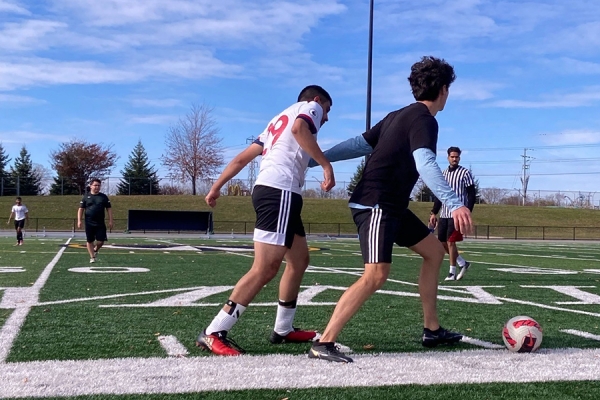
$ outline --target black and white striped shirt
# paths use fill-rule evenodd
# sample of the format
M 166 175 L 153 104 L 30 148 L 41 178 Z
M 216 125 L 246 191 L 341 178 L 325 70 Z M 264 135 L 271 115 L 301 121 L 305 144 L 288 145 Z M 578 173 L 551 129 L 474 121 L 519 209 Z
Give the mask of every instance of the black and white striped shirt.
M 467 188 L 475 184 L 472 174 L 469 170 L 459 165 L 453 170 L 450 166 L 442 172 L 444 177 L 450 186 L 458 196 L 465 206 L 468 206 L 468 197 Z M 443 203 L 440 214 L 440 218 L 452 218 L 451 212 Z

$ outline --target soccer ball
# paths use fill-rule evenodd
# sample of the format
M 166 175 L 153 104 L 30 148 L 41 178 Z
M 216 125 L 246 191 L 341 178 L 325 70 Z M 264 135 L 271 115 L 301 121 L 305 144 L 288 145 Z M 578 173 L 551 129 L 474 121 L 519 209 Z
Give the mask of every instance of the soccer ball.
M 502 334 L 503 340 L 508 350 L 521 353 L 527 352 L 527 353 L 536 351 L 541 344 L 543 336 L 542 329 L 538 322 L 532 318 L 527 316 L 517 316 L 507 321 L 503 328 Z

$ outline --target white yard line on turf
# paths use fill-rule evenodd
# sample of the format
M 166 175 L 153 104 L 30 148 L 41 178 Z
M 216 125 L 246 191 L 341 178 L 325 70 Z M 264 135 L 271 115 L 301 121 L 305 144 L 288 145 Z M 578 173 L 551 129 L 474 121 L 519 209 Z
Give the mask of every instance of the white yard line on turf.
M 305 355 L 283 355 L 224 357 L 152 358 L 130 358 L 74 361 L 47 361 L 0 364 L 1 387 L 0 397 L 53 396 L 74 396 L 100 394 L 148 394 L 279 388 L 357 387 L 417 384 L 423 385 L 498 382 L 533 382 L 597 380 L 600 367 L 600 349 L 542 349 L 535 353 L 515 353 L 504 350 L 481 350 L 450 352 L 428 351 L 424 352 L 364 355 L 353 355 L 354 363 L 342 364 L 310 359 Z M 377 371 L 375 380 L 372 371 Z
M 565 329 L 559 331 L 561 332 L 581 337 L 598 341 L 600 341 L 600 337 L 599 335 L 595 335 L 590 333 L 571 329 Z
M 13 343 L 19 332 L 32 306 L 37 305 L 40 291 L 46 282 L 50 274 L 71 241 L 70 237 L 65 244 L 58 252 L 55 256 L 42 272 L 34 284 L 25 292 L 21 291 L 22 301 L 12 313 L 0 331 L 0 363 L 5 362 Z
M 175 357 L 182 357 L 188 355 L 189 353 L 185 346 L 179 342 L 177 338 L 171 335 L 165 336 L 158 336 L 157 338 L 159 342 L 163 348 L 166 352 L 168 356 Z

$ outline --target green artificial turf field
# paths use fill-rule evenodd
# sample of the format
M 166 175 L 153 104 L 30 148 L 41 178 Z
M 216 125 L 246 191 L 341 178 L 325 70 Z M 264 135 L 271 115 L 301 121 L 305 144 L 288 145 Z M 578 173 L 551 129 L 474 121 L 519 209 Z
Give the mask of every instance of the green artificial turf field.
M 441 270 L 438 309 L 442 326 L 462 332 L 467 338 L 456 346 L 427 349 L 421 346 L 422 318 L 417 286 L 419 259 L 405 249 L 396 248 L 389 282 L 371 298 L 345 328 L 337 341 L 352 350 L 355 363 L 343 365 L 307 359 L 308 344 L 271 345 L 267 340 L 275 318 L 278 277 L 265 287 L 229 334 L 248 352 L 240 358 L 218 358 L 194 347 L 194 339 L 220 309 L 231 289 L 252 263 L 252 242 L 247 238 L 111 238 L 94 264 L 90 264 L 81 238 L 26 238 L 24 246 L 13 247 L 13 238 L 0 239 L 0 398 L 30 397 L 116 399 L 169 398 L 302 399 L 315 398 L 498 399 L 516 395 L 530 398 L 593 399 L 600 397 L 600 289 L 600 247 L 599 243 L 483 241 L 468 241 L 460 245 L 462 253 L 473 265 L 462 281 L 446 282 L 447 260 Z M 304 277 L 295 325 L 322 331 L 341 292 L 355 281 L 363 268 L 356 239 L 312 239 L 310 267 Z M 532 354 L 516 354 L 505 350 L 501 336 L 502 324 L 515 315 L 529 315 L 541 324 L 544 334 L 541 350 Z

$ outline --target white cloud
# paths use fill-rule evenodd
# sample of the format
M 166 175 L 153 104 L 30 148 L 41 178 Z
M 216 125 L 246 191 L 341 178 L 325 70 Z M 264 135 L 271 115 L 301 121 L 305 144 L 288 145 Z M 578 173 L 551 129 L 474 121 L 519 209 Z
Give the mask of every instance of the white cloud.
M 0 36 L 2 39 L 0 42 L 0 50 L 19 51 L 38 49 L 45 47 L 41 39 L 55 32 L 65 29 L 67 25 L 61 22 L 44 20 L 37 20 L 33 19 L 17 23 L 6 23 L 0 31 Z
M 570 108 L 591 106 L 600 100 L 600 87 L 589 87 L 581 92 L 576 93 L 556 94 L 547 94 L 540 96 L 540 100 L 522 100 L 512 99 L 496 101 L 487 105 L 491 107 L 508 108 Z
M 569 130 L 556 134 L 545 134 L 542 136 L 542 140 L 545 144 L 554 146 L 569 145 L 576 145 L 595 144 L 600 143 L 600 131 L 584 130 Z M 564 157 L 564 151 L 562 151 L 558 155 Z M 582 155 L 578 151 L 579 156 Z
M 166 99 L 142 98 L 129 99 L 129 102 L 135 107 L 152 107 L 163 108 L 180 106 L 182 105 L 182 101 L 178 99 L 174 99 L 170 98 Z
M 20 104 L 27 104 L 44 103 L 46 101 L 27 96 L 17 95 L 6 94 L 0 93 L 0 104 L 5 103 L 9 103 L 9 105 Z
M 178 116 L 170 115 L 155 114 L 151 115 L 132 115 L 128 117 L 128 122 L 132 124 L 139 124 L 162 125 L 169 125 L 174 123 L 178 120 Z
M 0 90 L 11 90 L 16 88 L 43 85 L 78 84 L 93 84 L 110 82 L 114 83 L 136 81 L 144 77 L 137 71 L 129 71 L 108 67 L 100 63 L 91 61 L 81 62 L 63 62 L 40 58 L 20 58 L 9 61 L 0 61 Z
M 10 13 L 15 14 L 30 15 L 30 12 L 28 10 L 21 6 L 16 2 L 11 1 L 7 0 L 0 0 L 0 13 L 5 13 L 9 14 Z
M 68 142 L 73 138 L 62 135 L 49 134 L 30 131 L 16 130 L 18 131 L 10 131 L 0 132 L 0 143 L 5 144 L 16 144 L 21 145 L 30 144 L 34 142 L 46 142 L 50 141 L 59 143 Z

